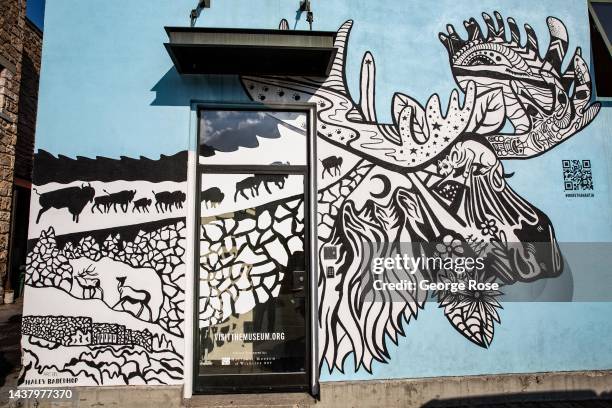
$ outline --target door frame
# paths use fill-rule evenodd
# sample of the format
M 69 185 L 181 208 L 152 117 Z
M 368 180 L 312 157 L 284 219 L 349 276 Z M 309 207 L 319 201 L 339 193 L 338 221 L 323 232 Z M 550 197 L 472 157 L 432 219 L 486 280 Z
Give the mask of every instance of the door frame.
M 307 391 L 318 399 L 319 393 L 318 324 L 317 314 L 318 302 L 317 284 L 318 274 L 317 205 L 316 104 L 307 103 L 297 104 L 226 103 L 195 103 L 196 117 L 195 181 L 195 214 L 193 252 L 194 261 L 193 298 L 193 330 L 192 335 L 194 351 L 192 361 L 192 380 L 193 394 Z M 276 386 L 272 389 L 255 385 L 247 385 L 236 389 L 232 386 L 215 388 L 207 391 L 198 390 L 199 346 L 199 278 L 201 203 L 200 199 L 202 174 L 205 170 L 226 173 L 242 173 L 247 169 L 260 173 L 300 174 L 304 176 L 304 243 L 306 255 L 305 259 L 307 300 L 306 315 L 306 334 L 307 386 Z M 247 111 L 266 111 L 299 112 L 305 113 L 307 117 L 306 142 L 306 165 L 212 165 L 200 165 L 199 158 L 201 131 L 201 112 L 218 110 Z

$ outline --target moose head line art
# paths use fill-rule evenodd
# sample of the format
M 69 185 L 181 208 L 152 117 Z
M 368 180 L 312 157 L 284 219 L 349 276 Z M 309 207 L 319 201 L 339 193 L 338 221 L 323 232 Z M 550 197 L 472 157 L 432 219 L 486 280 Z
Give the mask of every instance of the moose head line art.
M 366 51 L 361 62 L 359 98 L 351 96 L 346 83 L 347 46 L 353 22 L 349 20 L 339 28 L 334 44 L 338 50 L 328 78 L 245 76 L 240 78 L 250 99 L 266 104 L 310 103 L 317 106 L 316 133 L 319 140 L 334 147 L 334 156 L 326 157 L 322 172 L 335 180 L 317 192 L 319 257 L 318 300 L 320 365 L 344 372 L 348 363 L 371 373 L 374 362 L 389 362 L 389 340 L 395 343 L 426 303 L 419 287 L 396 294 L 383 290 L 372 294 L 371 263 L 377 253 L 363 243 L 387 243 L 388 256 L 398 253 L 397 242 L 431 243 L 414 249 L 413 257 L 451 254 L 459 248 L 486 260 L 487 268 L 481 272 L 467 271 L 463 276 L 439 274 L 424 270 L 394 278 L 443 282 L 472 279 L 482 283 L 498 282 L 504 286 L 558 277 L 563 271 L 563 261 L 550 218 L 512 189 L 510 175 L 504 172 L 504 160 L 524 160 L 545 154 L 589 125 L 595 118 L 601 106 L 591 101 L 591 78 L 579 47 L 565 70 L 561 69 L 570 43 L 566 28 L 556 17 L 547 18 L 551 44 L 543 51 L 534 30 L 526 24 L 524 39 L 516 22 L 495 12 L 493 16 L 483 13 L 484 26 L 473 18 L 464 23 L 467 35 L 464 39 L 451 24 L 438 37 L 447 51 L 452 75 L 459 88 L 451 92 L 447 109 L 441 107 L 439 96 L 435 94 L 424 104 L 398 91 L 391 101 L 392 123 L 380 123 L 375 109 L 376 67 L 373 55 Z M 303 248 L 304 226 L 294 220 L 304 219 L 304 197 L 293 196 L 265 203 L 242 221 L 250 236 L 242 245 L 261 242 L 256 271 L 267 274 L 259 287 L 253 282 L 250 264 L 236 262 L 240 287 L 249 292 L 237 309 L 230 291 L 221 288 L 208 294 L 200 310 L 200 328 L 205 316 L 214 315 L 210 322 L 221 323 L 238 310 L 244 314 L 276 294 L 290 255 Z M 150 322 L 158 321 L 164 297 L 156 271 L 104 259 L 94 263 L 86 258 L 73 275 L 71 296 L 94 302 L 102 301 L 110 308 Z M 451 293 L 442 289 L 431 294 L 440 311 L 456 331 L 476 345 L 487 349 L 493 342 L 496 323 L 501 324 L 501 289 Z M 48 208 L 67 209 L 76 223 L 88 202 L 105 214 L 112 206 L 110 195 L 95 197 L 95 189 L 85 184 L 39 194 L 40 209 L 36 223 Z M 268 179 L 255 174 L 235 183 L 234 201 L 258 197 L 262 183 L 268 193 L 285 188 L 286 175 Z M 202 246 L 235 241 L 235 220 L 217 219 L 202 227 Z M 162 213 L 183 207 L 186 197 L 183 191 L 153 191 L 156 212 Z M 202 192 L 203 203 L 215 207 L 226 198 L 219 188 L 214 187 Z M 323 260 L 323 248 L 336 246 L 339 256 L 334 260 Z M 267 251 L 272 241 L 286 254 L 283 258 Z M 138 213 L 153 203 L 139 200 Z M 327 265 L 333 267 L 334 274 L 325 274 Z M 348 157 L 358 160 L 350 169 Z M 381 277 L 394 281 L 385 271 Z M 217 270 L 209 280 L 217 281 Z
M 522 38 L 516 22 L 495 12 L 493 17 L 483 12 L 484 27 L 474 19 L 464 22 L 468 38 L 462 38 L 451 24 L 439 38 L 449 54 L 449 65 L 460 90 L 452 90 L 446 110 L 442 108 L 438 95 L 432 95 L 425 105 L 398 91 L 392 99 L 392 123 L 380 123 L 375 108 L 376 62 L 369 51 L 362 58 L 359 99 L 352 98 L 346 83 L 347 46 L 353 22 L 349 20 L 339 28 L 334 45 L 338 50 L 328 78 L 241 76 L 242 85 L 252 100 L 270 104 L 316 103 L 316 131 L 318 138 L 360 159 L 355 166 L 319 192 L 318 237 L 321 249 L 328 245 L 337 246 L 340 256 L 324 265 L 321 252 L 318 283 L 320 363 L 343 372 L 348 361 L 355 361 L 354 369 L 371 371 L 373 362 L 388 362 L 388 342 L 406 334 L 405 327 L 426 304 L 419 289 L 403 292 L 400 299 L 392 298 L 392 292 L 378 291 L 370 297 L 372 251 L 364 251 L 363 242 L 387 242 L 390 251 L 396 251 L 393 242 L 430 242 L 433 249 L 420 248 L 414 255 L 439 255 L 464 243 L 475 255 L 483 257 L 489 266 L 484 273 L 471 271 L 459 277 L 419 270 L 413 275 L 394 277 L 402 279 L 426 279 L 436 282 L 465 279 L 509 285 L 560 276 L 564 266 L 550 218 L 511 188 L 502 160 L 530 159 L 549 151 L 586 127 L 596 117 L 601 105 L 590 102 L 592 86 L 587 64 L 577 48 L 567 69 L 561 69 L 570 41 L 564 24 L 556 17 L 547 18 L 551 44 L 542 52 L 534 30 L 525 24 L 526 38 Z M 500 291 L 489 290 L 453 293 L 442 290 L 433 293 L 448 322 L 463 336 L 477 345 L 487 349 L 493 340 L 495 323 L 500 323 Z M 250 177 L 236 184 L 236 196 L 257 195 L 260 181 Z M 324 172 L 341 167 L 341 156 L 327 158 Z M 324 266 L 333 266 L 336 273 L 327 277 Z M 504 133 L 506 120 L 512 124 L 513 132 Z M 267 204 L 285 205 L 290 199 Z

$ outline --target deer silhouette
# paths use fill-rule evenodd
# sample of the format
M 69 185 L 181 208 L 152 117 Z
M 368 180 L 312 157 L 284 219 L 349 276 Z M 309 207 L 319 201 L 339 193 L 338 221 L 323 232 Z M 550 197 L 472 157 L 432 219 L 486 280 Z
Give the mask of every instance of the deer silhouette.
M 117 277 L 118 284 L 117 286 L 120 297 L 119 301 L 112 307 L 114 309 L 119 306 L 125 311 L 125 303 L 133 305 L 140 305 L 139 311 L 135 314 L 139 319 L 145 308 L 148 312 L 151 319 L 153 318 L 153 314 L 149 304 L 151 297 L 150 293 L 148 291 L 135 289 L 125 284 L 126 276 L 122 277 Z
M 100 280 L 97 273 L 94 274 L 95 268 L 91 264 L 75 276 L 77 281 L 82 288 L 83 298 L 94 298 L 96 292 L 99 291 L 102 299 L 103 295 L 103 291 L 100 285 Z

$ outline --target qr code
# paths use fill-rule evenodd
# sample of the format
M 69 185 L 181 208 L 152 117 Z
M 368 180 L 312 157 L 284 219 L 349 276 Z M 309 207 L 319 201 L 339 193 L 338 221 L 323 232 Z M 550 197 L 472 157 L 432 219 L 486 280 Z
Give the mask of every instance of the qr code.
M 594 190 L 591 165 L 590 160 L 562 160 L 565 192 L 566 191 Z

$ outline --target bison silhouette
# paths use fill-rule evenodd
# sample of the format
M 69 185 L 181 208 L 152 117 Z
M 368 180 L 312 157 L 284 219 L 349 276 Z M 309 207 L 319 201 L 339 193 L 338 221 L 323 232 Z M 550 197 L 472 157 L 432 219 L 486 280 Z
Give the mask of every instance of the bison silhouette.
M 172 197 L 172 205 L 173 205 L 177 208 L 183 208 L 183 204 L 186 200 L 186 196 L 185 192 L 178 190 L 171 193 Z
M 224 193 L 217 187 L 213 187 L 208 189 L 201 192 L 200 198 L 201 202 L 205 203 L 206 208 L 208 208 L 209 203 L 212 208 L 216 207 L 216 206 L 222 202 L 225 197 Z
M 91 209 L 92 214 L 93 213 L 97 210 L 101 213 L 108 213 L 110 209 L 112 203 L 110 198 L 107 194 L 103 196 L 98 196 L 94 198 L 94 203 Z
M 244 179 L 237 182 L 235 186 L 236 188 L 234 196 L 234 201 L 237 202 L 238 194 L 242 195 L 246 199 L 250 199 L 245 193 L 247 190 L 251 192 L 252 197 L 259 196 L 259 188 L 263 180 L 255 175 L 254 176 L 250 176 Z
M 186 200 L 186 194 L 182 191 L 178 190 L 172 192 L 166 191 L 158 192 L 152 191 L 154 195 L 156 201 L 155 208 L 158 213 L 160 212 L 171 211 L 174 207 L 179 208 L 183 208 L 183 204 Z
M 174 200 L 171 192 L 167 191 L 158 192 L 152 191 L 154 195 L 156 201 L 155 208 L 157 212 L 165 212 L 165 210 L 171 210 Z
M 136 193 L 136 190 L 125 190 L 118 192 L 114 193 L 110 193 L 106 190 L 102 190 L 107 194 L 109 198 L 109 208 L 111 204 L 114 211 L 117 212 L 117 204 L 120 208 L 125 214 L 127 212 L 129 205 L 132 201 Z
M 264 174 L 256 176 L 263 182 L 264 187 L 269 194 L 273 193 L 272 192 L 269 187 L 269 184 L 274 183 L 279 189 L 283 189 L 285 185 L 285 181 L 287 180 L 288 176 L 287 174 Z
M 39 203 L 41 207 L 38 213 L 36 221 L 37 225 L 40 222 L 41 215 L 51 208 L 60 209 L 67 208 L 72 216 L 72 220 L 77 223 L 79 222 L 79 216 L 87 204 L 87 203 L 92 202 L 95 196 L 95 190 L 89 183 L 88 185 L 82 184 L 82 187 L 69 187 L 47 192 L 41 194 L 34 190 L 39 196 Z
M 152 204 L 152 200 L 149 198 L 144 197 L 146 198 L 141 198 L 137 200 L 133 201 L 133 208 L 132 212 L 137 211 L 140 213 L 141 211 L 144 212 L 149 213 L 148 207 Z
M 343 162 L 343 158 L 338 156 L 330 156 L 320 161 L 321 161 L 323 167 L 322 176 L 320 177 L 324 178 L 326 172 L 330 174 L 333 177 L 338 175 L 340 171 Z M 332 170 L 334 171 L 332 174 Z

